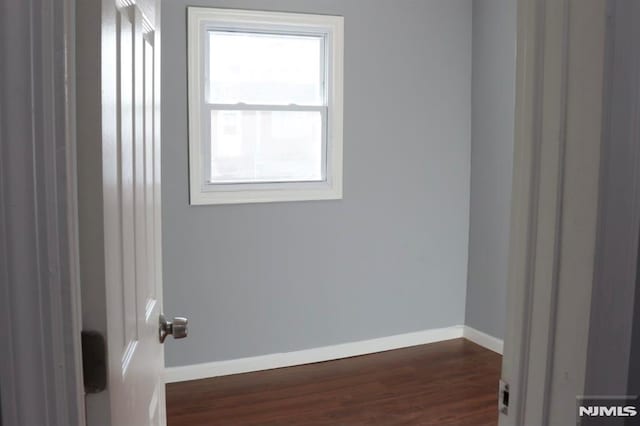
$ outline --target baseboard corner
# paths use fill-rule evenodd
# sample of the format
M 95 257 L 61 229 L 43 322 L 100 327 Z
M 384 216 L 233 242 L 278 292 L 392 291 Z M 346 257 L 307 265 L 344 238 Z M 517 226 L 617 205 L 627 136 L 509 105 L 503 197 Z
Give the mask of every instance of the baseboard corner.
M 503 347 L 504 345 L 503 340 L 495 337 L 469 326 L 464 325 L 463 330 L 463 337 L 470 341 L 499 354 L 503 355 Z

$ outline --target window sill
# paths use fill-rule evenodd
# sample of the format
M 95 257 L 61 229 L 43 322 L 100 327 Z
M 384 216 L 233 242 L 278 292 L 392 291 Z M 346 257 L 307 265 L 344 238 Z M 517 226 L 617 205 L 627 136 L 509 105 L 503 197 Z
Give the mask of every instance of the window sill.
M 212 205 L 235 204 L 266 203 L 283 202 L 326 200 L 335 200 L 342 199 L 342 190 L 341 186 L 336 186 L 332 187 L 328 185 L 322 188 L 318 188 L 315 184 L 315 189 L 283 189 L 261 190 L 227 191 L 191 191 L 190 205 Z

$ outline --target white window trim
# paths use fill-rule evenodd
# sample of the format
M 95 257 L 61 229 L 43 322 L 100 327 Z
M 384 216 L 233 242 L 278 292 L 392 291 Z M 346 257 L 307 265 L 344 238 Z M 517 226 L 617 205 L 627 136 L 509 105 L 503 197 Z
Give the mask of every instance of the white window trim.
M 188 60 L 190 204 L 195 205 L 230 204 L 341 199 L 343 174 L 343 78 L 344 44 L 344 17 L 334 16 L 193 7 L 188 7 Z M 326 33 L 328 46 L 327 73 L 326 152 L 326 172 L 325 181 L 313 182 L 297 182 L 211 185 L 205 183 L 204 150 L 203 110 L 208 107 L 205 102 L 204 71 L 204 35 L 211 27 L 242 30 L 271 30 L 280 32 L 285 28 L 293 32 Z

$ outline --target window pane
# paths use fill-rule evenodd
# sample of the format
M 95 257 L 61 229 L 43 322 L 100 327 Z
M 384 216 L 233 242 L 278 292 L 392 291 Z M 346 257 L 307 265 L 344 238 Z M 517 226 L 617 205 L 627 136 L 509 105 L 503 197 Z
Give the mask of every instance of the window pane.
M 209 103 L 232 104 L 238 103 L 284 105 L 294 104 L 301 105 L 323 105 L 322 84 L 324 78 L 323 65 L 323 38 L 316 36 L 299 36 L 209 31 Z
M 211 168 L 210 183 L 286 182 L 297 181 L 320 181 L 324 179 L 323 163 L 322 116 L 319 111 L 259 111 L 215 110 L 211 112 Z

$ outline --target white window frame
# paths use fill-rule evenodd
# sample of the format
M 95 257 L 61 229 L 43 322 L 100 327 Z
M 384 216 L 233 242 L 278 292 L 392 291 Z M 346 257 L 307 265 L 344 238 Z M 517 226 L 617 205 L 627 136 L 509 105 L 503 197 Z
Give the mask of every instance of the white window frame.
M 188 7 L 188 60 L 190 204 L 195 205 L 228 204 L 342 199 L 343 103 L 344 17 L 334 16 L 195 7 Z M 277 34 L 318 35 L 324 37 L 325 53 L 325 86 L 326 106 L 284 106 L 280 107 L 238 104 L 208 105 L 205 95 L 207 87 L 205 80 L 208 61 L 205 38 L 211 30 L 272 33 Z M 321 111 L 323 121 L 324 181 L 296 182 L 234 183 L 213 184 L 208 181 L 210 154 L 209 125 L 205 117 L 209 117 L 211 109 L 222 109 L 235 110 L 276 110 Z

